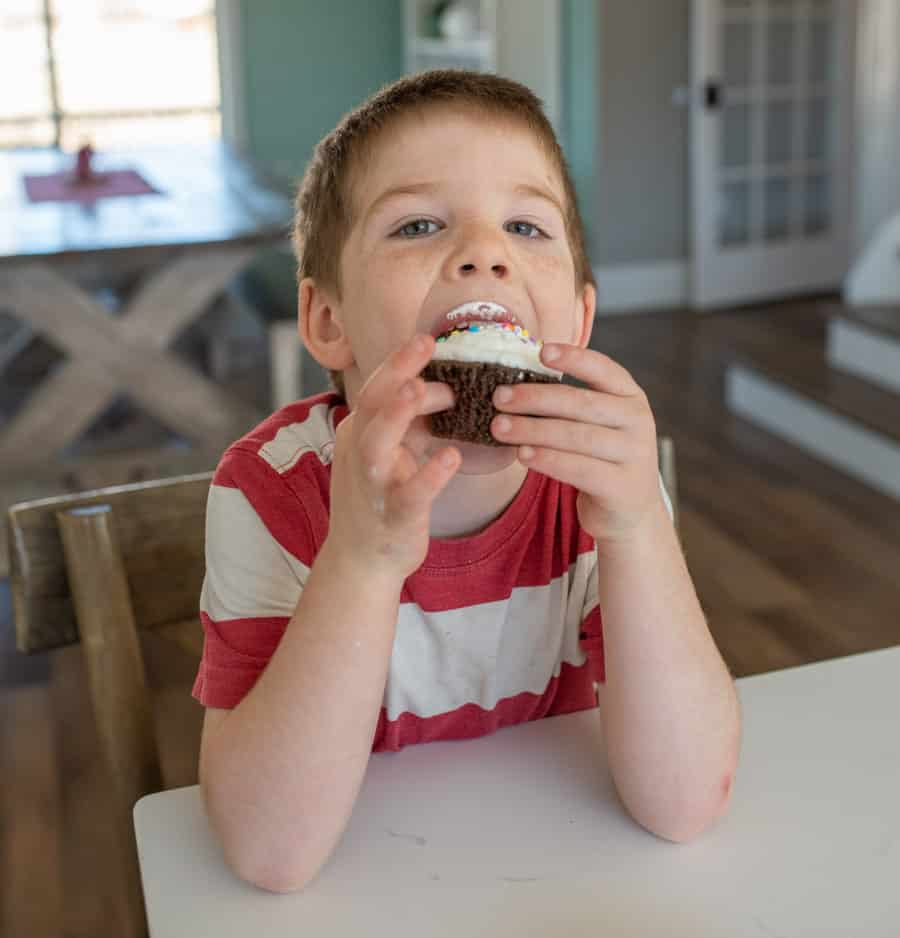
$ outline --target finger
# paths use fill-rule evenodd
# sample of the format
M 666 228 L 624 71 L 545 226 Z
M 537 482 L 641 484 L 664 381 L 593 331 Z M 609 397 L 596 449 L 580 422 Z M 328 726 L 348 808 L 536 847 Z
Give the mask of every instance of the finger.
M 424 395 L 424 380 L 413 376 L 400 386 L 395 398 L 377 411 L 364 426 L 358 438 L 358 447 L 366 476 L 371 481 L 384 481 L 389 477 L 394 461 L 395 451 L 402 441 L 415 417 L 420 413 Z
M 569 453 L 547 448 L 524 446 L 517 451 L 517 458 L 527 467 L 557 480 L 571 485 L 580 491 L 596 497 L 606 497 L 620 486 L 623 467 L 619 464 L 575 453 Z
M 578 454 L 594 459 L 615 463 L 625 462 L 629 447 L 629 435 L 620 429 L 605 427 L 576 420 L 565 420 L 549 418 L 512 416 L 504 414 L 493 419 L 491 426 L 492 433 L 497 440 L 507 445 L 529 445 L 536 448 L 549 448 L 563 452 Z
M 455 405 L 455 395 L 452 389 L 448 384 L 440 382 L 424 381 L 424 395 L 420 407 L 420 414 L 431 414 L 450 409 Z
M 502 385 L 495 390 L 493 397 L 494 406 L 505 413 L 539 416 L 554 416 L 614 428 L 623 428 L 636 411 L 632 400 L 592 389 L 560 384 L 520 383 L 513 385 Z
M 595 350 L 563 343 L 548 343 L 541 347 L 541 359 L 547 366 L 564 372 L 582 381 L 596 389 L 620 396 L 631 396 L 643 392 L 630 373 L 620 364 L 608 356 Z M 554 353 L 558 353 L 558 357 L 553 357 Z
M 430 360 L 433 353 L 435 341 L 432 336 L 420 333 L 413 336 L 393 352 L 368 379 L 361 390 L 357 404 L 357 409 L 368 418 L 382 407 L 395 399 L 403 383 L 416 377 Z
M 388 501 L 388 513 L 399 521 L 409 521 L 419 517 L 428 509 L 435 498 L 442 491 L 459 468 L 461 457 L 459 450 L 453 446 L 447 446 L 434 453 L 418 471 L 402 484 L 391 490 Z

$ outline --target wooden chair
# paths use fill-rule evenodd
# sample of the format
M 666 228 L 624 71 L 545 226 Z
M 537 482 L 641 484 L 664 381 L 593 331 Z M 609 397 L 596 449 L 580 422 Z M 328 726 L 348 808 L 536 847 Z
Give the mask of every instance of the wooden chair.
M 129 934 L 146 935 L 146 924 L 131 812 L 138 798 L 164 788 L 138 629 L 154 629 L 199 657 L 203 642 L 197 607 L 204 573 L 204 530 L 206 501 L 212 473 L 207 473 L 65 495 L 12 505 L 8 512 L 12 596 L 18 650 L 28 653 L 42 652 L 81 641 L 99 739 L 115 795 L 111 813 L 120 843 L 128 892 Z
M 131 812 L 137 799 L 164 787 L 138 630 L 155 629 L 199 657 L 203 643 L 197 608 L 204 574 L 204 535 L 206 503 L 212 472 L 65 495 L 12 505 L 8 513 L 12 593 L 18 650 L 27 653 L 43 652 L 81 641 L 100 742 L 115 794 L 114 818 L 121 841 L 129 891 L 128 902 L 134 934 L 147 934 Z M 659 438 L 659 468 L 678 519 L 674 445 L 670 438 Z
M 674 441 L 670 437 L 662 436 L 658 438 L 658 465 L 661 476 L 672 505 L 675 530 L 680 533 L 678 495 L 675 448 Z

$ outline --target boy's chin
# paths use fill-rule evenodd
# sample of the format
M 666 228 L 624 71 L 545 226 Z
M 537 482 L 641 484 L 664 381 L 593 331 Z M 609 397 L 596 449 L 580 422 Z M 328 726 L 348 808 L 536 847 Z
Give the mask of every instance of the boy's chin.
M 435 437 L 429 431 L 426 421 L 422 417 L 415 419 L 406 439 L 407 443 L 417 455 L 417 460 L 421 465 L 435 452 L 449 445 L 459 449 L 463 461 L 457 472 L 466 475 L 483 475 L 502 471 L 516 462 L 517 447 L 511 446 L 495 446 Z
M 439 440 L 438 443 L 453 445 L 461 452 L 462 462 L 458 472 L 464 475 L 478 475 L 494 473 L 507 468 L 516 462 L 517 447 L 508 446 L 493 446 L 461 441 L 447 440 Z

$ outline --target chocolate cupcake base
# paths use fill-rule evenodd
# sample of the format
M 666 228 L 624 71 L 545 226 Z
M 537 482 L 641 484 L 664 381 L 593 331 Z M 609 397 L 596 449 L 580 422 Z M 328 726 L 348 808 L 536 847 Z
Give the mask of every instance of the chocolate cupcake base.
M 445 382 L 453 389 L 456 399 L 454 409 L 430 415 L 430 427 L 432 434 L 436 437 L 496 446 L 504 445 L 493 437 L 490 430 L 491 421 L 499 413 L 492 403 L 493 393 L 498 385 L 524 383 L 559 383 L 561 379 L 527 370 L 490 363 L 432 360 L 420 374 L 425 380 Z

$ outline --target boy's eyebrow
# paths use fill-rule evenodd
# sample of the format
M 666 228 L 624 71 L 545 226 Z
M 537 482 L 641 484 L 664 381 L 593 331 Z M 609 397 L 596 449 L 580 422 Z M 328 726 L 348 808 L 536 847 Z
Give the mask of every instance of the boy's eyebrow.
M 524 183 L 515 186 L 513 191 L 517 195 L 527 195 L 549 201 L 564 218 L 565 215 L 562 206 L 554 194 L 548 189 L 530 184 Z
M 406 184 L 390 188 L 377 197 L 369 207 L 363 220 L 363 224 L 386 202 L 392 198 L 404 195 L 432 194 L 440 189 L 440 184 L 436 182 L 425 181 L 414 183 Z M 563 217 L 565 216 L 563 209 L 555 195 L 548 189 L 528 183 L 522 183 L 515 186 L 512 191 L 516 195 L 527 195 L 550 202 Z
M 364 217 L 363 224 L 372 216 L 381 205 L 393 198 L 403 195 L 432 194 L 440 188 L 437 182 L 426 182 L 412 183 L 398 186 L 391 188 L 380 194 L 369 207 Z

